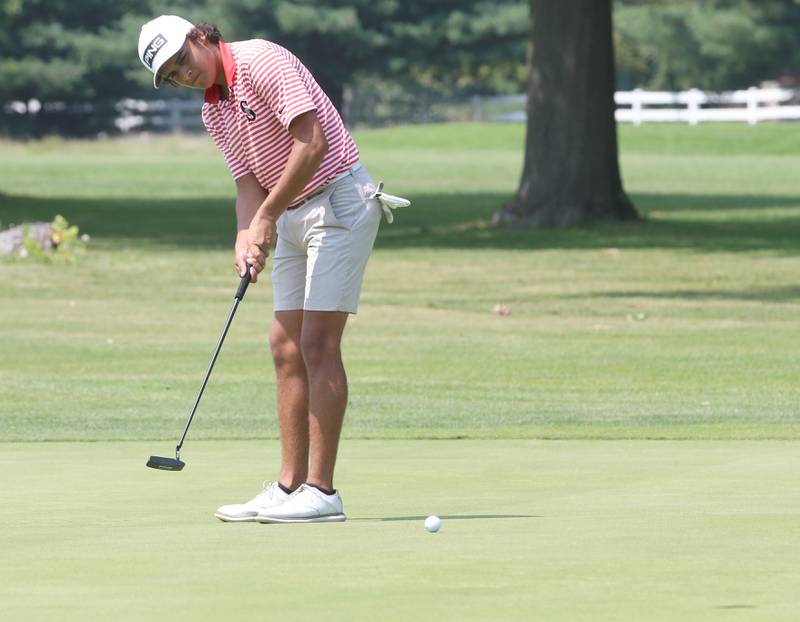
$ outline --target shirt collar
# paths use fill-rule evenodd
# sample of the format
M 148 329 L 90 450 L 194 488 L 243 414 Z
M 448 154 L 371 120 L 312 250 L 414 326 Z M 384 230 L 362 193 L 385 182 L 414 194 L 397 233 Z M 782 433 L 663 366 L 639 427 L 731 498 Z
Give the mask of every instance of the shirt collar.
M 236 75 L 236 66 L 231 47 L 228 43 L 220 40 L 218 44 L 220 51 L 223 69 L 227 85 L 230 90 L 233 87 Z M 205 91 L 205 95 L 204 99 L 206 103 L 214 104 L 218 103 L 222 98 L 221 88 L 216 84 Z

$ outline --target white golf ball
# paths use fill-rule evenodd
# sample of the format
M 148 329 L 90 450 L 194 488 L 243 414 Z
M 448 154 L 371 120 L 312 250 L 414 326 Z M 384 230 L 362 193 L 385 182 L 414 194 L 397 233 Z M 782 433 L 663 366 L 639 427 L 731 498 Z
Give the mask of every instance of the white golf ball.
M 426 518 L 424 524 L 425 527 L 428 532 L 433 533 L 438 532 L 441 526 L 441 520 L 438 516 L 432 515 Z

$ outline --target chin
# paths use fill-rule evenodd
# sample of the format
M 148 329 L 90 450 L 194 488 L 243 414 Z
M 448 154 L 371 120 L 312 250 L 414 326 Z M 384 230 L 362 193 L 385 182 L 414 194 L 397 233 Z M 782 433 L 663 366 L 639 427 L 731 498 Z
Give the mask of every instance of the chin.
M 214 86 L 214 82 L 213 78 L 209 77 L 202 76 L 196 83 L 198 88 L 206 89 L 210 88 Z
M 206 84 L 208 81 L 207 77 L 203 74 L 198 74 L 198 76 L 187 84 L 188 87 L 194 89 L 199 89 L 203 90 L 209 88 L 210 84 Z

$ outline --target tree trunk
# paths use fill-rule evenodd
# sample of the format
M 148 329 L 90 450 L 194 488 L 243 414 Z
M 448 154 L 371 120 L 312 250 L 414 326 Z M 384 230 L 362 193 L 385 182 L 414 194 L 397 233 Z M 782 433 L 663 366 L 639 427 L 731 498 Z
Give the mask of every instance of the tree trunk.
M 495 223 L 522 226 L 564 227 L 599 220 L 628 220 L 638 218 L 638 214 L 623 190 L 618 163 L 614 94 L 615 85 L 612 28 L 612 0 L 530 0 L 530 39 L 527 59 L 528 69 L 527 131 L 523 174 L 515 198 L 495 215 Z

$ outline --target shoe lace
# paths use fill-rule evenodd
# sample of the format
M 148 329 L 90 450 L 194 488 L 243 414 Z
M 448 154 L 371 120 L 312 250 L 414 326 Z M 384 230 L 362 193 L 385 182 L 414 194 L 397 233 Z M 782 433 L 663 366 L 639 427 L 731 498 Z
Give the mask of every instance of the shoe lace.
M 273 492 L 274 486 L 275 488 L 278 482 L 266 480 L 262 484 L 262 491 L 253 499 L 256 500 L 265 495 L 271 497 Z
M 291 497 L 295 496 L 309 488 L 308 484 L 303 483 L 290 494 Z

